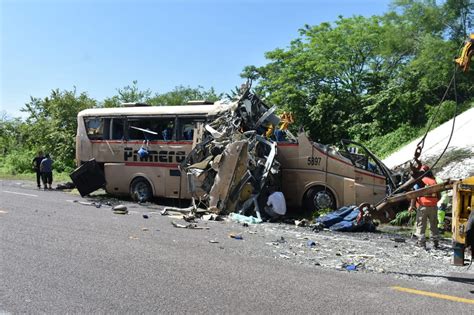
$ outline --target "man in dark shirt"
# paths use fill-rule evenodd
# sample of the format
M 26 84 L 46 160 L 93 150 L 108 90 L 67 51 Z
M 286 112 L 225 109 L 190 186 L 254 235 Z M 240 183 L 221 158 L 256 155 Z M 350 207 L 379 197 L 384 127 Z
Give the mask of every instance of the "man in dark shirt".
M 40 184 L 41 176 L 40 165 L 42 160 L 44 159 L 43 152 L 41 151 L 39 151 L 36 157 L 32 160 L 32 164 L 34 169 L 36 173 L 37 186 L 40 190 L 41 186 Z
M 50 158 L 50 154 L 46 154 L 45 158 L 41 161 L 40 165 L 40 169 L 42 176 L 44 188 L 46 190 L 47 188 L 52 189 L 52 180 L 53 182 L 52 167 L 53 162 Z

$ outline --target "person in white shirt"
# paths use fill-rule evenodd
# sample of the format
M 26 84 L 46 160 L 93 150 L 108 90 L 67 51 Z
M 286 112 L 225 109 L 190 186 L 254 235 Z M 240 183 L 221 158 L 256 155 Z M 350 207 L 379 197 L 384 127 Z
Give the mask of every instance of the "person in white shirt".
M 282 192 L 278 191 L 273 190 L 275 189 L 270 188 L 269 190 L 269 194 L 267 202 L 267 204 L 264 209 L 266 214 L 272 219 L 276 219 L 285 215 L 286 213 L 286 203 L 285 198 Z

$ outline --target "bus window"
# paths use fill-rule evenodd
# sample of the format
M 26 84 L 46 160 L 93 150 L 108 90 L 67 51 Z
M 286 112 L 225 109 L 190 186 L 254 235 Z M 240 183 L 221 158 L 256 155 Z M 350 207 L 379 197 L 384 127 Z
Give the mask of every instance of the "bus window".
M 159 140 L 170 141 L 174 139 L 174 118 L 163 118 L 152 117 L 148 118 L 128 118 L 128 140 Z
M 181 118 L 183 119 L 179 119 L 179 127 L 178 132 L 179 140 L 192 141 L 193 141 L 194 131 L 198 122 L 204 122 L 204 120 L 202 119 L 190 118 Z
M 84 123 L 86 128 L 86 132 L 89 139 L 94 140 L 104 140 L 109 139 L 109 133 L 110 119 L 106 118 L 103 118 L 91 117 L 89 118 L 84 118 Z
M 124 120 L 121 118 L 113 118 L 111 121 L 111 135 L 110 139 L 115 140 L 122 140 L 124 137 Z

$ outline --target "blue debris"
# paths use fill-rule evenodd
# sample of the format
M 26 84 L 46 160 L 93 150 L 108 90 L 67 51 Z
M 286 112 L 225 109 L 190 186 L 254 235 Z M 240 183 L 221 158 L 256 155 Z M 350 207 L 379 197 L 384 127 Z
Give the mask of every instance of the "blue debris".
M 346 268 L 345 266 L 346 270 L 351 271 L 355 271 L 357 270 L 357 266 L 353 264 L 349 264 L 351 265 L 347 265 Z

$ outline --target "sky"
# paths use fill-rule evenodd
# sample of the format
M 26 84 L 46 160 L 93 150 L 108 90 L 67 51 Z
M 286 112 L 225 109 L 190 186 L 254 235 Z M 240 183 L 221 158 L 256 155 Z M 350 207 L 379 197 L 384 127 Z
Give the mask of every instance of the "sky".
M 141 90 L 149 89 L 153 92 L 165 93 L 180 85 L 192 87 L 215 88 L 218 93 L 226 93 L 243 82 L 239 75 L 246 65 L 262 66 L 267 62 L 264 56 L 265 52 L 288 47 L 291 41 L 298 37 L 298 29 L 306 24 L 315 25 L 325 22 L 335 22 L 339 16 L 350 17 L 354 15 L 372 16 L 382 14 L 388 11 L 390 0 L 157 0 L 0 0 L 0 112 L 10 117 L 25 116 L 20 110 L 30 100 L 30 96 L 43 98 L 49 95 L 52 89 L 85 91 L 90 96 L 100 101 L 117 93 L 117 89 L 129 85 L 136 79 Z

